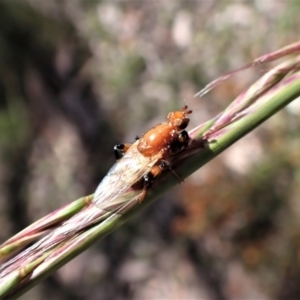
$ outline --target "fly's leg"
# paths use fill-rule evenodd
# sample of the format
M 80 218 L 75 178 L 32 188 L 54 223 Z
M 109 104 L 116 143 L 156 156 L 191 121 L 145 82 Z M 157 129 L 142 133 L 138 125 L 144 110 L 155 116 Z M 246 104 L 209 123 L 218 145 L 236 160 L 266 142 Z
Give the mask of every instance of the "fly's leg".
M 118 160 L 122 158 L 127 151 L 131 146 L 133 144 L 125 143 L 123 144 L 118 144 L 114 146 L 114 153 L 116 160 Z M 139 135 L 138 137 L 137 135 L 135 138 L 136 141 L 140 139 Z
M 118 144 L 114 146 L 114 153 L 116 160 L 118 160 L 122 158 L 127 151 L 131 146 L 131 144 L 127 143 L 123 144 Z
M 142 183 L 143 187 L 141 192 L 136 198 L 136 202 L 137 200 L 140 204 L 143 201 L 146 196 L 148 190 L 151 186 L 153 183 L 154 176 L 150 171 L 149 174 L 145 175 L 142 180 Z
M 187 131 L 184 130 L 178 135 L 177 140 L 176 140 L 169 146 L 170 148 L 170 153 L 172 154 L 176 154 L 181 151 L 187 148 L 188 144 L 189 144 L 190 138 L 187 132 Z
M 180 183 L 184 181 L 185 180 L 181 178 L 175 171 L 172 167 L 170 163 L 166 160 L 161 160 L 159 166 L 159 167 L 161 170 L 162 171 L 168 170 L 172 172 L 172 173 L 176 178 L 178 181 L 178 183 Z
M 143 190 L 141 192 L 141 193 L 136 199 L 140 204 L 144 199 L 146 195 L 148 190 L 152 185 L 155 177 L 157 177 L 163 170 L 160 165 L 154 165 L 151 169 L 149 173 L 142 178 L 142 179 L 132 186 L 134 188 Z
M 170 170 L 177 179 L 179 183 L 183 182 L 184 181 L 173 169 L 171 165 L 168 161 L 164 160 L 160 160 L 159 164 L 153 166 L 151 170 L 148 174 L 144 176 L 142 180 L 134 185 L 133 187 L 138 188 L 141 183 L 142 185 L 142 191 L 141 193 L 136 199 L 140 204 L 144 199 L 146 195 L 148 190 L 151 186 L 153 184 L 154 178 L 161 174 L 161 172 L 166 170 Z
M 178 136 L 178 142 L 182 144 L 183 147 L 187 147 L 190 140 L 190 138 L 187 131 L 185 130 L 183 130 Z

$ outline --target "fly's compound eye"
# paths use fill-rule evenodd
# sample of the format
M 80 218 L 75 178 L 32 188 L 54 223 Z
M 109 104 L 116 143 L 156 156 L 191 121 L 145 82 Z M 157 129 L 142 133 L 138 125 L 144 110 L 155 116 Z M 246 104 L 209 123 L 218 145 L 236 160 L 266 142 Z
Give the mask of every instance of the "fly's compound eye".
M 175 126 L 180 128 L 181 124 L 182 126 L 182 121 L 184 121 L 180 118 L 176 119 L 173 121 L 173 122 Z
M 187 118 L 180 119 L 180 122 L 177 122 L 180 124 L 176 124 L 179 130 L 183 130 L 184 129 L 188 126 L 190 119 L 188 118 Z

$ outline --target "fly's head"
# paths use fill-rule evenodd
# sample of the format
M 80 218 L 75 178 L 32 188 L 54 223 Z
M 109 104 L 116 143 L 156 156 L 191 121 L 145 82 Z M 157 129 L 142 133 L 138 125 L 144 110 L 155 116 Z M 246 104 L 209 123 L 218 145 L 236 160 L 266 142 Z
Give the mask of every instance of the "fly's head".
M 180 111 L 177 111 L 171 112 L 168 114 L 167 119 L 169 126 L 170 126 L 177 131 L 181 131 L 185 129 L 188 125 L 190 120 L 187 116 L 192 113 L 192 110 L 188 110 L 188 106 L 185 105 Z

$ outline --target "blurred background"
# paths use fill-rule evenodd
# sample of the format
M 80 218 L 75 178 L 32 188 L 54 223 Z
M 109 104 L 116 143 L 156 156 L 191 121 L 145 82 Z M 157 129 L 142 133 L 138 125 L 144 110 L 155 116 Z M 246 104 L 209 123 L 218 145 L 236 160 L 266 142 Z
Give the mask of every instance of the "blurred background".
M 129 142 L 155 124 L 164 120 L 170 110 L 181 108 L 184 99 L 193 112 L 190 129 L 207 120 L 226 107 L 238 94 L 272 66 L 266 65 L 257 67 L 236 76 L 201 99 L 192 96 L 204 86 L 222 74 L 254 59 L 259 56 L 298 40 L 300 28 L 299 1 L 266 0 L 262 1 L 173 0 L 131 1 L 70 0 L 62 1 L 28 0 L 0 0 L 0 210 L 1 242 L 51 211 L 84 195 L 91 194 L 114 162 L 113 147 L 116 143 Z M 205 300 L 228 299 L 300 299 L 300 170 L 299 103 L 295 102 L 208 164 L 124 226 L 76 258 L 26 294 L 20 299 L 198 299 Z

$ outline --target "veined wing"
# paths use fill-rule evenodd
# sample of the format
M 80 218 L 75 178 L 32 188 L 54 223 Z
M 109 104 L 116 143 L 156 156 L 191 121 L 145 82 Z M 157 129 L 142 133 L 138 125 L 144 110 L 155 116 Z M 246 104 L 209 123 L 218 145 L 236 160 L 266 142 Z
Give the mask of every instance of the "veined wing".
M 157 162 L 161 158 L 162 154 L 161 152 L 153 156 L 149 157 L 145 157 L 138 151 L 137 146 L 140 141 L 136 141 L 127 151 L 121 159 L 115 163 L 108 173 L 100 183 L 95 192 L 94 198 L 93 202 L 103 210 L 104 206 L 116 204 L 121 201 L 118 200 L 122 195 L 125 192 L 135 183 L 139 180 L 145 175 L 149 173 L 151 169 Z
M 125 154 L 110 170 L 101 182 L 96 190 L 93 202 L 96 205 L 90 205 L 63 223 L 56 229 L 0 267 L 0 278 L 6 276 L 10 271 L 15 270 L 25 263 L 33 261 L 54 247 L 62 243 L 68 243 L 74 236 L 85 228 L 101 221 L 105 218 L 105 212 L 112 212 L 109 208 L 115 205 L 117 207 L 119 203 L 125 203 L 134 197 L 140 194 L 140 190 L 129 192 L 124 198 L 123 194 L 128 190 L 138 181 L 144 176 L 148 174 L 153 166 L 162 158 L 162 152 L 158 152 L 158 154 L 148 157 L 143 156 L 137 149 L 138 141 L 136 141 L 128 150 Z M 49 256 L 55 256 L 53 253 L 49 252 Z
M 7 272 L 18 268 L 26 261 L 26 263 L 32 261 L 47 251 L 61 243 L 66 243 L 73 238 L 75 234 L 81 231 L 88 226 L 95 224 L 103 219 L 103 211 L 110 211 L 109 208 L 119 203 L 128 201 L 142 192 L 138 190 L 128 194 L 125 199 L 121 195 L 131 188 L 130 187 L 148 173 L 161 157 L 161 152 L 154 156 L 148 157 L 144 157 L 137 149 L 138 141 L 131 146 L 125 154 L 110 170 L 101 182 L 96 190 L 93 202 L 95 205 L 89 206 L 65 222 L 59 227 L 9 261 L 0 267 L 0 278 L 7 275 Z

